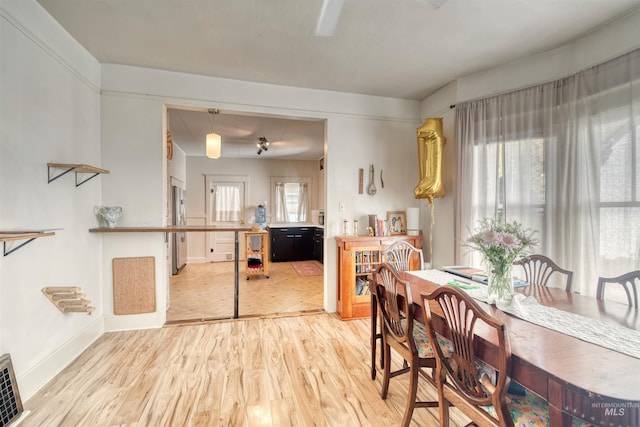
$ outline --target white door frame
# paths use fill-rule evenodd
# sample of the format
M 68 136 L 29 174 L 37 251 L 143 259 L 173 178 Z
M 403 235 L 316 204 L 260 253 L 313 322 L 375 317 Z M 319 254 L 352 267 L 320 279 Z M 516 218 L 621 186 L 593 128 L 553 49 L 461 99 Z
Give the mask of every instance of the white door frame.
M 250 177 L 247 175 L 227 175 L 205 174 L 205 199 L 206 225 L 209 226 L 215 225 L 211 218 L 213 213 L 211 208 L 212 206 L 210 198 L 211 194 L 210 182 L 221 183 L 241 183 L 244 185 L 243 206 L 241 213 L 241 217 L 239 225 L 246 223 L 246 210 L 249 204 L 249 196 L 250 190 L 249 186 L 250 182 Z M 212 260 L 211 250 L 214 248 L 215 240 L 215 233 L 206 233 L 206 249 L 205 258 L 210 261 Z M 242 248 L 240 248 L 240 257 L 244 253 Z M 242 244 L 242 238 L 240 243 Z

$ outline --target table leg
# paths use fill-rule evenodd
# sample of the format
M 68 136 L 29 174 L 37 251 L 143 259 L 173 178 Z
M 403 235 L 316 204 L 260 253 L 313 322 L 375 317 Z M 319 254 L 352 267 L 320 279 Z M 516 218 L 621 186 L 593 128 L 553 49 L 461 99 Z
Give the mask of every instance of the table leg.
M 237 319 L 239 315 L 239 259 L 239 232 L 235 230 L 234 235 L 235 240 L 234 245 L 234 314 L 233 318 Z

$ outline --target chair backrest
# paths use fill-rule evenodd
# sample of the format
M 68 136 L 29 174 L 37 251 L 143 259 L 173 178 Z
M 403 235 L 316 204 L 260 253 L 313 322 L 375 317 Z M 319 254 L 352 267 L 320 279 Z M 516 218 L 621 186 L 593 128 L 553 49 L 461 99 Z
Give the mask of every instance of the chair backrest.
M 640 285 L 640 270 L 636 270 L 613 278 L 608 278 L 600 277 L 598 281 L 597 290 L 597 299 L 604 300 L 604 295 L 605 285 L 610 283 L 613 284 L 618 284 L 622 286 L 626 294 L 630 306 L 638 308 L 638 293 L 637 286 Z
M 375 291 L 383 324 L 382 326 L 383 334 L 387 337 L 411 350 L 412 353 L 416 352 L 415 342 L 413 340 L 413 320 L 414 318 L 413 305 L 409 283 L 401 279 L 396 270 L 391 264 L 385 263 L 381 263 L 376 270 L 375 275 Z M 397 295 L 402 295 L 404 298 L 400 302 Z
M 423 252 L 406 241 L 397 241 L 381 252 L 383 261 L 389 263 L 398 271 L 422 270 L 424 265 L 424 259 Z M 416 266 L 417 262 L 419 262 L 418 268 L 411 268 Z
M 427 328 L 431 345 L 434 349 L 437 357 L 437 377 L 444 390 L 444 396 L 475 422 L 492 423 L 507 426 L 514 425 L 505 401 L 510 378 L 511 362 L 511 353 L 506 324 L 488 314 L 465 292 L 453 286 L 447 285 L 440 287 L 428 295 L 423 295 L 423 305 Z M 476 325 L 482 323 L 494 330 L 498 340 L 498 354 L 497 363 L 495 367 L 499 374 L 495 386 L 486 374 L 479 372 L 476 355 L 477 345 L 475 331 Z M 453 347 L 453 356 L 446 358 L 438 342 L 429 301 L 436 301 L 441 312 L 444 323 L 449 330 L 451 343 Z M 479 407 L 491 405 L 494 407 L 498 416 L 498 421 Z
M 573 272 L 562 268 L 549 258 L 543 255 L 538 254 L 534 254 L 513 263 L 516 265 L 521 265 L 524 269 L 526 280 L 530 283 L 544 286 L 548 286 L 549 279 L 555 274 L 561 274 L 566 275 L 565 290 L 570 293 L 572 286 Z

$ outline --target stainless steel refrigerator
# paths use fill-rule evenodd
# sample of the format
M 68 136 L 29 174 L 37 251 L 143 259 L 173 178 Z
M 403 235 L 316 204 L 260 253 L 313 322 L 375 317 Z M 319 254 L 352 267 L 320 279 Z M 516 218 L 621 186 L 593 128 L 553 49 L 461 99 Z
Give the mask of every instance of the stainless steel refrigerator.
M 172 274 L 175 275 L 179 273 L 182 268 L 186 265 L 187 255 L 186 232 L 181 232 L 179 233 L 172 233 Z M 181 188 L 176 186 L 172 186 L 172 225 L 177 225 L 182 226 L 186 225 L 186 211 L 185 204 L 186 192 Z

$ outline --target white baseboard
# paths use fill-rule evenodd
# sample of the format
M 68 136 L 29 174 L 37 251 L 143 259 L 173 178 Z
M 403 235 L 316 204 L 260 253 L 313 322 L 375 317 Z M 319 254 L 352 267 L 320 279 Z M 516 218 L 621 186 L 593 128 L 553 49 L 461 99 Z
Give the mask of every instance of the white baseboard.
M 87 327 L 51 353 L 43 360 L 20 376 L 16 375 L 19 392 L 24 403 L 79 356 L 83 352 L 104 333 L 104 317 L 100 317 L 93 322 Z
M 8 427 L 17 427 L 28 417 L 31 412 L 32 411 L 26 410 L 24 410 L 18 419 L 12 422 Z
M 166 315 L 156 311 L 156 312 L 151 313 L 128 315 L 105 314 L 104 328 L 105 332 L 126 331 L 132 330 L 147 329 L 162 328 L 166 320 Z

